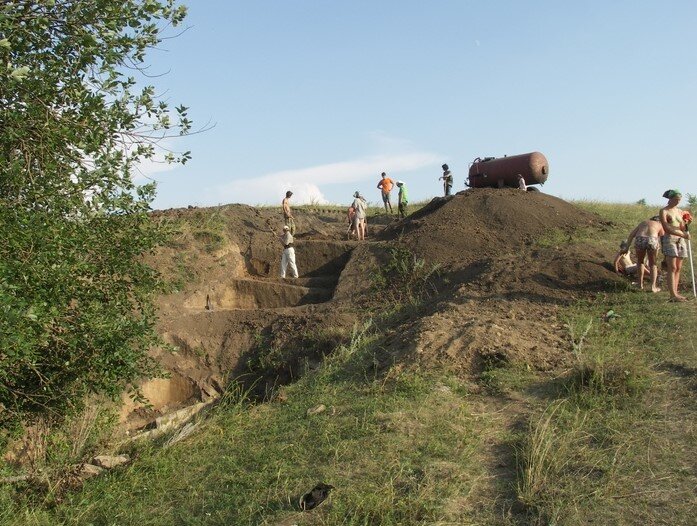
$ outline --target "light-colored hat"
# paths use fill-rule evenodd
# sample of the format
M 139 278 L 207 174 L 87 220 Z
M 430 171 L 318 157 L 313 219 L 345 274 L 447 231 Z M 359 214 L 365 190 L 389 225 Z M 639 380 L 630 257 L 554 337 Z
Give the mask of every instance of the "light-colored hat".
M 399 180 L 395 183 L 398 185 L 403 185 L 404 183 L 403 181 Z
M 284 225 L 283 230 L 290 230 L 290 227 L 288 225 Z

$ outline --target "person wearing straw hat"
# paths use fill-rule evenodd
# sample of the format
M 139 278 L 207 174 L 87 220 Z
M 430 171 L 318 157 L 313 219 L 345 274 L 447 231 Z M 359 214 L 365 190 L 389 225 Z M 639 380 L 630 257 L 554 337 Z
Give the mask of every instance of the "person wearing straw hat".
M 670 296 L 670 301 L 686 301 L 685 297 L 679 294 L 679 279 L 683 261 L 688 255 L 688 247 L 686 241 L 690 241 L 690 234 L 687 232 L 682 210 L 678 208 L 682 195 L 679 190 L 671 189 L 664 192 L 663 197 L 669 200 L 667 204 L 660 212 L 659 216 L 665 232 L 661 239 L 661 246 L 667 265 L 667 278 Z

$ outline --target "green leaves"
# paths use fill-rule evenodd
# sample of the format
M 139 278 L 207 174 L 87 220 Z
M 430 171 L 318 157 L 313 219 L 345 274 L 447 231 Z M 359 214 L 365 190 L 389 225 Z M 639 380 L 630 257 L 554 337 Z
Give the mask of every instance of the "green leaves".
M 29 72 L 30 68 L 27 66 L 23 66 L 18 68 L 8 68 L 11 70 L 10 75 L 12 79 L 20 81 L 24 80 L 27 76 Z
M 156 371 L 147 350 L 158 342 L 154 329 L 155 316 L 151 298 L 159 284 L 157 273 L 143 263 L 143 255 L 162 241 L 163 233 L 147 218 L 155 185 L 136 186 L 131 177 L 131 168 L 144 157 L 183 163 L 191 156 L 158 149 L 160 139 L 187 133 L 191 126 L 185 105 L 171 109 L 148 84 L 137 89 L 138 75 L 148 50 L 159 43 L 162 29 L 181 22 L 186 11 L 171 0 L 94 0 L 86 3 L 69 0 L 20 0 L 0 7 L 0 167 L 0 294 L 0 402 L 4 407 L 0 419 L 25 418 L 38 412 L 60 416 L 78 405 L 88 391 L 117 396 L 126 385 Z

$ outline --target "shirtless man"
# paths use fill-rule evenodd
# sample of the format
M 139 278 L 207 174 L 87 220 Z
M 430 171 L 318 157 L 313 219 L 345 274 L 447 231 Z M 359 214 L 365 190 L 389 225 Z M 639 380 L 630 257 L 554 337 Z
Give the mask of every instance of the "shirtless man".
M 657 260 L 658 250 L 660 246 L 660 239 L 665 233 L 659 216 L 654 216 L 648 220 L 641 222 L 629 235 L 626 244 L 628 251 L 633 239 L 635 248 L 636 256 L 638 262 L 643 263 L 646 257 L 648 257 L 648 265 L 651 277 L 651 291 L 655 293 L 661 290 L 657 285 L 658 271 Z M 646 267 L 642 264 L 638 269 L 639 275 L 639 286 L 643 290 L 644 276 Z
M 293 191 L 286 191 L 286 197 L 282 201 L 282 209 L 284 221 L 284 225 L 288 227 L 291 235 L 295 235 L 295 227 L 294 218 L 291 210 L 289 201 L 291 196 L 293 195 Z
M 686 301 L 685 297 L 679 294 L 679 280 L 683 259 L 687 257 L 688 250 L 686 241 L 690 239 L 690 234 L 686 230 L 682 210 L 677 207 L 683 195 L 677 190 L 672 189 L 666 191 L 662 196 L 668 200 L 667 206 L 661 209 L 659 216 L 665 232 L 661 239 L 661 246 L 668 268 L 668 284 L 671 301 Z

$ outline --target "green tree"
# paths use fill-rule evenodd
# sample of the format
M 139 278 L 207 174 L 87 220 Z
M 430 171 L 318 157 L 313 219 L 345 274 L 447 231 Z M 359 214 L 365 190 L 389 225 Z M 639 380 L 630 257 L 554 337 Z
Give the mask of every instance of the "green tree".
M 0 229 L 3 239 L 0 245 L 0 422 L 42 412 L 58 416 L 77 406 L 89 391 L 117 396 L 126 385 L 154 372 L 155 364 L 148 358 L 148 349 L 157 343 L 152 296 L 159 283 L 157 274 L 144 263 L 143 256 L 161 241 L 161 229 L 147 216 L 155 185 L 136 186 L 131 175 L 138 161 L 148 159 L 185 163 L 190 153 L 174 154 L 158 147 L 161 138 L 188 133 L 191 125 L 184 106 L 172 109 L 156 97 L 153 86 L 141 86 L 147 50 L 159 43 L 168 27 L 180 25 L 187 11 L 172 0 L 15 0 L 0 4 Z

